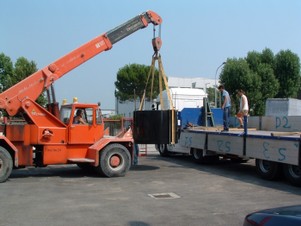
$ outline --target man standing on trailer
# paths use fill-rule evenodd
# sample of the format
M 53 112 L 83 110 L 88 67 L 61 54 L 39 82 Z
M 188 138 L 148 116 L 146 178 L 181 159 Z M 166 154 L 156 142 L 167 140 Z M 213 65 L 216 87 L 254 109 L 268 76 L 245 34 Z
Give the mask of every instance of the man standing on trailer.
M 223 127 L 224 127 L 222 131 L 223 132 L 229 131 L 229 122 L 231 106 L 231 99 L 229 93 L 225 90 L 224 85 L 220 85 L 218 88 L 218 89 L 221 93 L 222 97 L 222 107 L 221 107 L 223 110 Z
M 244 126 L 246 123 L 246 118 L 248 115 L 249 108 L 248 101 L 247 96 L 246 98 L 245 92 L 241 89 L 240 88 L 237 92 L 240 97 L 240 106 L 239 111 L 236 116 L 239 121 L 239 125 L 240 124 L 238 128 L 244 128 Z

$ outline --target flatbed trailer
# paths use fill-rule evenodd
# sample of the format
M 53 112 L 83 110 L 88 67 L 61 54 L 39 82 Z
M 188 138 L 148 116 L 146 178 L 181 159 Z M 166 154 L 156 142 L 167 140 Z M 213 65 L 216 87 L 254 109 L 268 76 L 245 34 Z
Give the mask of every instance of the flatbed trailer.
M 255 159 L 257 172 L 263 178 L 269 180 L 277 179 L 283 172 L 289 182 L 296 186 L 301 186 L 301 165 L 300 144 L 301 140 L 300 136 L 301 132 L 290 132 L 266 131 L 249 128 L 241 129 L 232 129 L 228 132 L 221 132 L 221 128 L 215 127 L 210 127 L 206 128 L 197 126 L 179 129 L 179 137 L 178 144 L 156 145 L 158 150 L 162 156 L 166 156 L 172 153 L 178 153 L 191 155 L 194 160 L 201 163 L 213 163 L 221 158 L 243 163 L 251 159 Z

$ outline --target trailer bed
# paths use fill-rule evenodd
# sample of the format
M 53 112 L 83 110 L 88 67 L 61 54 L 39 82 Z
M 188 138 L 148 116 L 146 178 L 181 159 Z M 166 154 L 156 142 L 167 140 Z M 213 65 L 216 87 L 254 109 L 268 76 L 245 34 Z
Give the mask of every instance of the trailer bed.
M 232 129 L 227 132 L 221 132 L 219 128 L 207 128 L 191 128 L 183 129 L 180 134 L 179 145 L 186 148 L 194 148 L 217 153 L 223 155 L 235 155 L 242 158 L 253 158 L 288 164 L 295 165 L 300 165 L 300 133 L 287 132 L 267 131 L 248 129 L 246 134 L 243 129 Z

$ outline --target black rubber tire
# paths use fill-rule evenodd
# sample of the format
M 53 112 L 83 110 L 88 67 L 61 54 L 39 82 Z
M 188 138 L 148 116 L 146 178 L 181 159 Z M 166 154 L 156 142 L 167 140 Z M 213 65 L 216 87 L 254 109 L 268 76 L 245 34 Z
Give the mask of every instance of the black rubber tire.
M 13 161 L 11 156 L 9 152 L 4 148 L 0 146 L 0 183 L 4 182 L 8 179 L 11 174 L 13 167 Z
M 201 149 L 192 148 L 191 151 L 191 155 L 193 159 L 193 161 L 197 162 L 198 163 L 207 164 L 211 164 L 217 162 L 219 158 L 218 155 L 207 156 L 203 156 L 203 150 Z
M 156 144 L 155 147 L 158 152 L 159 152 L 160 156 L 164 157 L 168 157 L 169 155 L 169 153 L 167 149 L 167 145 L 165 144 Z
M 261 178 L 268 180 L 274 180 L 279 178 L 281 171 L 280 172 L 281 166 L 279 163 L 265 160 L 257 159 L 256 160 L 256 169 Z
M 205 159 L 204 160 L 203 151 L 202 149 L 197 149 L 193 148 L 191 151 L 191 155 L 193 160 L 198 163 L 203 163 Z
M 123 177 L 127 173 L 131 166 L 131 156 L 127 148 L 120 144 L 116 143 L 112 144 L 110 144 L 103 149 L 100 153 L 99 166 L 95 167 L 95 171 L 101 175 L 107 177 Z M 116 158 L 116 156 L 119 160 L 119 162 L 118 166 L 113 166 L 111 163 L 112 158 Z
M 301 185 L 301 167 L 299 166 L 292 165 L 286 164 L 283 165 L 283 170 L 284 174 L 287 179 L 292 185 L 300 187 Z

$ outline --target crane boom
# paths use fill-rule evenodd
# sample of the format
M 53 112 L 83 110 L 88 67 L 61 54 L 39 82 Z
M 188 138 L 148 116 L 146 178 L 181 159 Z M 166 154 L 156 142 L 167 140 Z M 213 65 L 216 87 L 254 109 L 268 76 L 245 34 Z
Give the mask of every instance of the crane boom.
M 63 76 L 67 73 L 93 57 L 102 52 L 111 49 L 112 45 L 142 28 L 148 27 L 149 22 L 155 25 L 160 25 L 162 21 L 161 17 L 153 11 L 147 11 L 111 30 L 95 38 L 76 49 L 26 78 L 0 94 L 0 109 L 5 109 L 10 116 L 14 116 L 20 109 L 24 100 L 29 99 L 35 101 L 44 90 L 49 88 L 52 83 Z

